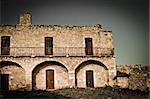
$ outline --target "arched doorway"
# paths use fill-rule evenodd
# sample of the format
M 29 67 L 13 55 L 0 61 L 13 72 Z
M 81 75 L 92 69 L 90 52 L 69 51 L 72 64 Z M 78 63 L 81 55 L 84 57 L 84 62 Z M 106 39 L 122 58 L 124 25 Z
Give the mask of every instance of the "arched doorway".
M 85 61 L 80 64 L 79 65 L 75 70 L 75 82 L 77 87 L 102 87 L 108 84 L 108 68 L 102 63 L 98 61 L 94 60 L 88 60 L 86 61 Z
M 39 64 L 33 69 L 32 74 L 32 89 L 34 90 L 38 90 L 53 89 L 57 89 L 65 87 L 69 86 L 68 85 L 68 71 L 66 67 L 62 64 L 58 62 L 54 61 L 47 61 L 43 62 Z
M 24 89 L 25 87 L 25 70 L 18 64 L 14 62 L 8 61 L 1 61 L 0 64 L 0 70 L 1 82 L 1 86 L 2 90 L 6 91 L 11 90 L 17 90 Z

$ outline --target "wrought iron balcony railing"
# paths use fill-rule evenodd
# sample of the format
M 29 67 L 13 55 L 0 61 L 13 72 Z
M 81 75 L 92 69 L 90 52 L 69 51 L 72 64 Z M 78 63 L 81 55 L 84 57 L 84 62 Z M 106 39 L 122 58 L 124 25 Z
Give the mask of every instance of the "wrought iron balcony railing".
M 99 56 L 110 55 L 114 55 L 114 49 L 110 48 L 103 48 L 95 47 L 91 50 L 85 49 L 85 47 L 54 47 L 48 50 L 53 50 L 49 52 L 51 53 L 47 53 L 46 49 L 43 47 L 9 47 L 7 48 L 1 48 L 0 55 L 3 56 L 44 56 L 48 55 L 55 56 L 85 56 L 89 55 L 94 56 Z M 92 54 L 91 52 L 92 50 Z

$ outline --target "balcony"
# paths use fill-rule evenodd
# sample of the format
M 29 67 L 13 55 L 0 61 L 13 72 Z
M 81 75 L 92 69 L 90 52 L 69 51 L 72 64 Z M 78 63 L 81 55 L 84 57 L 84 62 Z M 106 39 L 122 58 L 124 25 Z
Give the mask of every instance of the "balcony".
M 112 55 L 113 57 L 114 53 L 114 49 L 108 48 L 104 48 L 94 47 L 92 50 L 92 54 L 89 54 L 87 55 L 85 47 L 54 47 L 50 50 L 52 50 L 52 53 L 50 54 L 46 54 L 45 49 L 44 47 L 11 47 L 9 48 L 1 48 L 1 50 L 0 55 L 3 56 L 34 56 L 32 57 L 37 56 L 110 56 Z M 6 49 L 6 53 L 5 51 Z

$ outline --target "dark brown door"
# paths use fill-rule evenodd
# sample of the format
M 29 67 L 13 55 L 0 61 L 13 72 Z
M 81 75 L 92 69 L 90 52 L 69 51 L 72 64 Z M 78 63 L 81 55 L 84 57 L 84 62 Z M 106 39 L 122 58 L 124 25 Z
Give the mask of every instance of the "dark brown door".
M 1 80 L 1 87 L 2 91 L 8 91 L 9 89 L 9 74 L 0 74 Z
M 1 39 L 1 55 L 9 55 L 10 51 L 10 36 L 2 36 Z
M 93 49 L 92 38 L 85 38 L 85 49 L 86 55 L 93 55 Z
M 45 37 L 45 55 L 53 55 L 53 38 L 51 37 Z
M 46 70 L 46 89 L 54 89 L 54 70 Z
M 86 72 L 86 86 L 88 87 L 92 87 L 93 89 L 94 85 L 93 75 L 93 71 L 91 70 L 87 71 Z

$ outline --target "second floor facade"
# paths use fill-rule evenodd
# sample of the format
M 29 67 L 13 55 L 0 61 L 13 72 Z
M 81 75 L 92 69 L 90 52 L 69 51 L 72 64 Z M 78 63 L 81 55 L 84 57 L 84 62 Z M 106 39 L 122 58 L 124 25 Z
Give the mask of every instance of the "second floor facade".
M 102 26 L 98 24 L 94 26 L 84 26 L 64 25 L 35 25 L 31 24 L 31 16 L 29 13 L 25 13 L 20 16 L 20 21 L 18 24 L 14 25 L 1 25 L 0 28 L 0 42 L 1 40 L 0 48 L 1 48 L 0 52 L 1 56 L 105 56 L 105 55 L 109 56 L 113 56 L 114 54 L 114 49 L 113 45 L 112 32 L 110 31 L 103 31 L 101 27 Z

